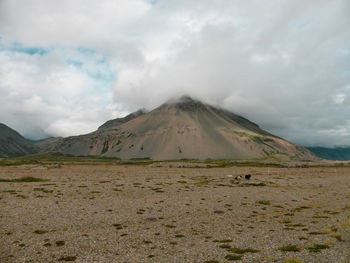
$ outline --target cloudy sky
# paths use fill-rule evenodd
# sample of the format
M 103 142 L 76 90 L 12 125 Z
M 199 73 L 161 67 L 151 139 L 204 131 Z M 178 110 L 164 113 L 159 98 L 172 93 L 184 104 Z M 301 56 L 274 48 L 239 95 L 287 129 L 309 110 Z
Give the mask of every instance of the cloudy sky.
M 28 138 L 37 139 L 52 136 L 67 136 L 91 132 L 107 120 L 127 114 L 140 108 L 151 109 L 171 98 L 186 94 L 213 104 L 222 106 L 257 123 L 263 128 L 296 143 L 308 146 L 312 145 L 331 146 L 350 145 L 350 0 L 340 0 L 139 0 L 0 0 L 0 121 L 17 130 Z

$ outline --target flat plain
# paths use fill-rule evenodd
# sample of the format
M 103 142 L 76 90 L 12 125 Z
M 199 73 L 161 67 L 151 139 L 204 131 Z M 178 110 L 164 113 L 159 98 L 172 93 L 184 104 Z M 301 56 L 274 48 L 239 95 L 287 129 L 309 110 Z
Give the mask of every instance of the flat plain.
M 338 262 L 350 262 L 350 168 L 332 167 L 297 168 L 253 167 L 222 167 L 190 166 L 179 163 L 154 163 L 150 165 L 100 164 L 27 165 L 0 167 L 0 262 L 196 262 L 200 263 L 231 262 Z M 245 174 L 252 174 L 250 181 L 243 178 Z M 240 181 L 234 180 L 238 175 L 244 175 Z

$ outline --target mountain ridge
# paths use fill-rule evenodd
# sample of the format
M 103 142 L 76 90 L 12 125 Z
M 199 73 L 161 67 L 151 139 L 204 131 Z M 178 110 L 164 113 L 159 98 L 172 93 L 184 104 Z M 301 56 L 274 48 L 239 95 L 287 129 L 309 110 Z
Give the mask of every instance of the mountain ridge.
M 144 109 L 140 109 L 135 112 L 133 112 L 124 117 L 120 118 L 113 119 L 106 122 L 100 126 L 99 125 L 98 130 L 106 129 L 116 127 L 125 123 L 131 120 L 144 114 L 146 114 L 147 111 Z

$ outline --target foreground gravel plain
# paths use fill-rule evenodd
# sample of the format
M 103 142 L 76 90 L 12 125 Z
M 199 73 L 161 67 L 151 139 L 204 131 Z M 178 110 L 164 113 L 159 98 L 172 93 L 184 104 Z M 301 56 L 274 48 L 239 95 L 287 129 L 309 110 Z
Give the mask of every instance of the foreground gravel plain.
M 329 167 L 311 168 L 232 167 L 226 168 L 179 168 L 175 165 L 148 166 L 138 165 L 97 165 L 65 165 L 61 167 L 36 165 L 0 167 L 0 179 L 31 177 L 47 180 L 38 182 L 8 181 L 0 182 L 0 262 L 196 262 L 200 263 L 231 262 L 350 262 L 350 168 L 333 168 Z M 236 184 L 234 177 L 250 173 L 251 180 L 242 179 Z

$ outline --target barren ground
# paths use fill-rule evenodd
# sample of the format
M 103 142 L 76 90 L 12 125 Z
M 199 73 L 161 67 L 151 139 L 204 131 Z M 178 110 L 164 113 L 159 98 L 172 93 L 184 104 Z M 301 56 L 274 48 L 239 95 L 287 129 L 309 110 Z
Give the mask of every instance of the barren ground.
M 253 167 L 207 168 L 176 168 L 133 165 L 65 165 L 60 168 L 29 165 L 14 167 L 0 167 L 0 179 L 10 179 L 30 176 L 48 180 L 43 182 L 0 182 L 0 262 L 134 262 L 233 262 L 297 262 L 350 262 L 350 168 L 257 168 Z M 236 175 L 244 175 L 248 173 L 252 174 L 251 181 L 241 180 L 240 185 L 231 182 Z

